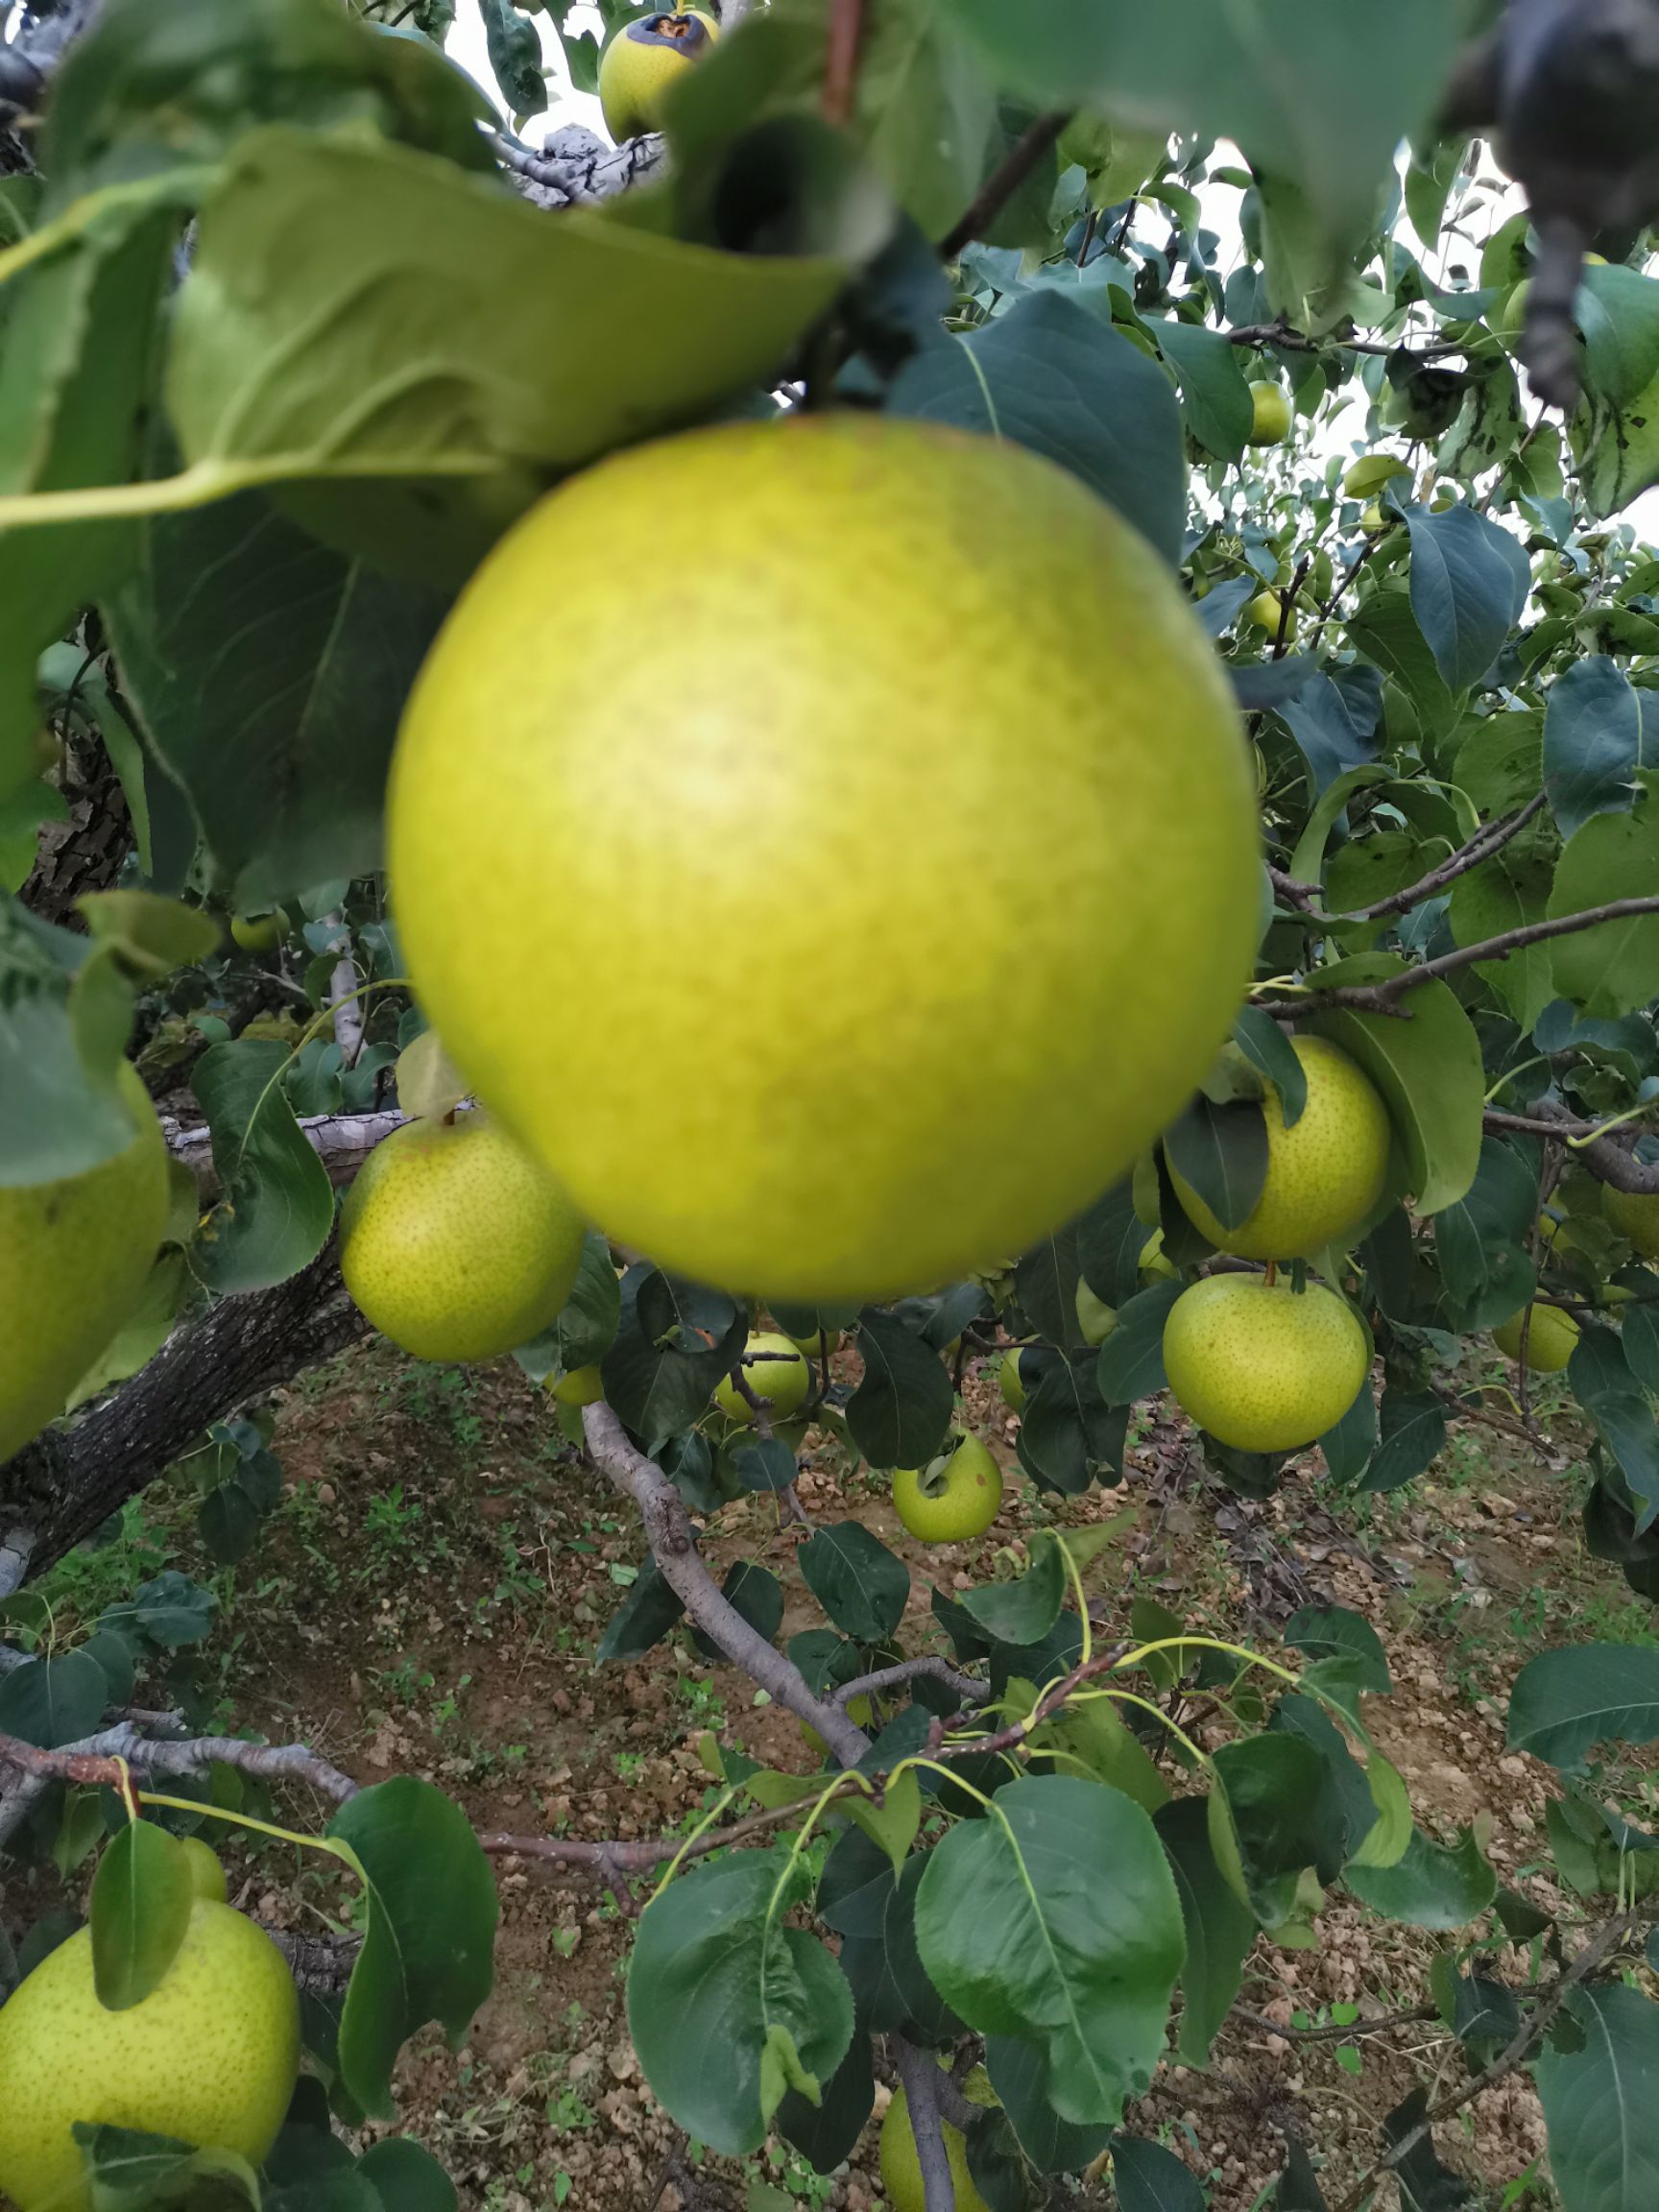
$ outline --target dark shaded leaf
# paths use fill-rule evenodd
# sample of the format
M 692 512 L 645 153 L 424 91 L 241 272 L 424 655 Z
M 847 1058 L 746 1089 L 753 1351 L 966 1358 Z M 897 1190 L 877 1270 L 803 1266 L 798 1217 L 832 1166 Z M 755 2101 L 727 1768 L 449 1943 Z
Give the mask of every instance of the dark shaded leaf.
M 346 2086 L 367 2115 L 390 2116 L 392 2068 L 402 2046 L 426 2021 L 439 2021 L 457 2049 L 493 1985 L 493 1951 L 498 1910 L 493 1873 L 470 1824 L 459 1807 L 429 1784 L 406 1775 L 365 1790 L 336 1811 L 325 1833 L 351 1849 L 369 1898 L 368 1929 L 349 1984 L 339 2033 L 339 2064 Z
M 796 1555 L 805 1580 L 834 1623 L 856 1642 L 875 1645 L 892 1634 L 902 1617 L 910 1587 L 909 1569 L 861 1523 L 847 1522 L 820 1527 Z
M 864 1365 L 864 1377 L 845 1407 L 848 1429 L 860 1453 L 876 1468 L 926 1467 L 940 1450 L 950 1427 L 954 1399 L 950 1376 L 937 1355 L 902 1322 L 873 1307 L 860 1313 L 857 1342 Z
M 1255 1918 L 1220 1873 L 1211 1842 L 1205 1800 L 1194 1796 L 1174 1800 L 1154 1814 L 1154 1824 L 1171 1866 L 1180 1896 L 1188 1954 L 1181 1977 L 1183 2002 L 1178 2047 L 1182 2062 L 1200 2069 L 1208 2065 L 1211 2045 L 1238 1997 L 1244 1960 L 1257 1935 Z
M 1491 1906 L 1497 1891 L 1497 1880 L 1471 1829 L 1462 1831 L 1455 1846 L 1440 1846 L 1415 1827 L 1404 1857 L 1392 1867 L 1350 1865 L 1344 1877 L 1349 1887 L 1366 1904 L 1385 1917 L 1412 1927 L 1450 1931 L 1466 1926 Z
M 1511 1693 L 1507 1722 L 1508 1748 L 1527 1752 L 1567 1773 L 1582 1769 L 1594 1746 L 1602 1741 L 1641 1745 L 1659 1736 L 1659 1650 L 1606 1643 L 1595 1643 L 1538 1653 L 1523 1667 Z
M 1023 445 L 1069 469 L 1129 520 L 1173 567 L 1180 558 L 1185 508 L 1185 471 L 1179 405 L 1163 371 L 1103 320 L 1052 289 L 1031 293 L 973 336 L 922 350 L 902 372 L 888 392 L 887 406 L 894 413 L 961 425 Z
M 854 2029 L 854 1998 L 843 1971 L 816 1938 L 783 1924 L 783 1911 L 800 1896 L 805 1872 L 782 1849 L 743 1851 L 695 1866 L 676 1879 L 646 1907 L 628 1965 L 628 2017 L 634 2046 L 653 2092 L 679 2123 L 717 2151 L 739 2157 L 758 2149 L 787 2089 L 817 2097 L 848 2052 Z
M 106 1848 L 91 1887 L 89 1906 L 94 1984 L 100 2006 L 120 2012 L 140 2004 L 157 1987 L 176 1957 L 188 1927 L 195 1897 L 190 1868 L 184 1850 L 174 1838 L 145 1819 L 129 1820 Z
M 1454 691 L 1467 689 L 1484 676 L 1522 613 L 1530 589 L 1529 565 L 1520 541 L 1467 504 L 1432 511 L 1416 505 L 1406 510 L 1410 538 L 1410 595 L 1413 613 L 1435 657 L 1446 685 Z
M 1096 1369 L 1097 1388 L 1108 1406 L 1126 1406 L 1164 1387 L 1163 1335 L 1169 1310 L 1188 1286 L 1179 1281 L 1159 1282 L 1129 1299 L 1119 1310 L 1118 1327 L 1100 1349 Z
M 753 1561 L 738 1560 L 731 1567 L 722 1584 L 722 1593 L 742 1619 L 769 1643 L 775 1640 L 783 1617 L 783 1591 L 775 1574 Z M 718 1647 L 695 1624 L 691 1630 L 692 1642 L 705 1658 L 713 1663 L 722 1657 Z
M 1659 768 L 1659 703 L 1652 692 L 1634 688 L 1615 660 L 1592 655 L 1572 664 L 1557 678 L 1549 694 L 1543 735 L 1543 774 L 1551 810 L 1564 839 L 1570 837 L 1598 812 L 1628 810 L 1636 795 L 1635 771 L 1641 767 Z
M 655 1557 L 647 1557 L 601 1637 L 594 1656 L 599 1663 L 628 1662 L 638 1658 L 658 1644 L 676 1624 L 684 1612 L 684 1602 L 664 1579 Z

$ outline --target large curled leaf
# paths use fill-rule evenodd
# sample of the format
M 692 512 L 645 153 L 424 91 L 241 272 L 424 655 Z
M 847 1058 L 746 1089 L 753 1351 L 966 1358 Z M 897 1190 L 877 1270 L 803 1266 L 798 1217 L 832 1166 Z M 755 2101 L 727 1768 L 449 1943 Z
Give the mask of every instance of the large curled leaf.
M 493 1951 L 498 1910 L 493 1872 L 465 1814 L 436 1788 L 408 1775 L 363 1791 L 336 1811 L 325 1833 L 349 1847 L 367 1887 L 369 1914 L 365 1943 L 352 1970 L 339 2031 L 339 2064 L 344 2082 L 366 2114 L 392 2117 L 391 2083 L 393 2066 L 403 2043 L 429 2020 L 441 2022 L 456 2049 L 493 1984 Z
M 1462 691 L 1485 674 L 1520 615 L 1530 589 L 1530 572 L 1525 550 L 1517 539 L 1468 505 L 1434 511 L 1415 506 L 1407 510 L 1411 550 L 1410 586 L 1412 610 L 1450 689 Z
M 1659 2009 L 1637 1989 L 1615 1984 L 1575 1989 L 1567 1999 L 1567 2011 L 1578 2034 L 1556 2034 L 1535 2060 L 1534 2072 L 1548 2130 L 1551 2172 L 1565 2212 L 1627 2212 L 1659 2200 Z
M 379 865 L 385 778 L 403 701 L 445 609 L 443 595 L 386 576 L 321 544 L 254 493 L 194 512 L 152 517 L 137 530 L 138 559 L 104 605 L 126 689 L 160 758 L 187 794 L 207 843 L 242 906 L 263 907 L 319 882 L 367 874 Z
M 967 2024 L 984 2033 L 1025 2037 L 1046 2053 L 1053 2108 L 1062 2118 L 1080 2125 L 1118 2123 L 1125 2100 L 1143 2093 L 1162 2048 L 1170 1995 L 1185 1952 L 1181 1909 L 1172 1876 L 1147 1815 L 1128 1798 L 1108 1788 L 1063 1775 L 1019 1780 L 998 1792 L 987 1817 L 952 1828 L 931 1855 L 917 1903 L 917 1935 L 922 1960 L 934 1984 Z
M 106 1848 L 91 1887 L 89 1915 L 95 1990 L 101 2007 L 120 2012 L 138 2005 L 156 1989 L 175 1959 L 189 1923 L 195 1892 L 188 1860 L 179 1841 L 149 1820 L 129 1820 Z
M 846 2054 L 854 2030 L 854 2000 L 842 1971 L 816 1937 L 783 1925 L 783 1914 L 799 1898 L 805 1875 L 782 1849 L 741 1852 L 693 1868 L 670 1884 L 645 1910 L 628 1966 L 628 2016 L 634 2046 L 653 2091 L 676 2120 L 718 2152 L 742 2157 L 759 2147 L 786 2091 L 794 2090 L 815 2103 Z
M 950 1375 L 936 1352 L 900 1319 L 872 1307 L 859 1314 L 858 1342 L 865 1373 L 846 1408 L 849 1431 L 862 1455 L 877 1468 L 925 1467 L 940 1449 L 950 1426 L 953 1398 Z
M 188 464 L 208 483 L 313 479 L 303 515 L 349 550 L 459 578 L 543 483 L 619 443 L 707 414 L 714 403 L 775 372 L 793 342 L 829 303 L 842 277 L 836 262 L 727 254 L 579 209 L 554 224 L 511 192 L 415 152 L 365 139 L 324 141 L 276 128 L 242 139 L 204 210 L 190 278 L 181 294 L 169 367 L 168 402 Z M 377 500 L 364 495 L 369 473 L 406 480 Z M 331 478 L 349 483 L 353 497 L 328 500 L 316 488 Z M 674 376 L 661 373 L 665 348 L 673 351 Z
M 1507 1727 L 1509 1748 L 1526 1751 L 1567 1772 L 1581 1768 L 1595 1745 L 1601 1741 L 1643 1744 L 1659 1736 L 1659 1650 L 1603 1643 L 1594 1643 L 1538 1653 L 1524 1666 L 1511 1692 Z
M 1570 838 L 1598 812 L 1627 810 L 1635 795 L 1634 772 L 1641 767 L 1659 768 L 1659 707 L 1650 691 L 1635 689 L 1615 660 L 1591 655 L 1563 671 L 1551 689 L 1544 727 L 1543 770 L 1551 805 L 1563 838 Z
M 1054 291 L 1036 292 L 972 337 L 926 347 L 901 373 L 888 396 L 890 411 L 970 427 L 1026 445 L 1071 470 L 1126 517 L 1173 566 L 1180 554 L 1185 486 L 1179 406 L 1164 373 L 1108 323 Z
M 214 1161 L 225 1192 L 191 1252 L 192 1264 L 208 1286 L 223 1293 L 251 1291 L 281 1282 L 312 1262 L 326 1241 L 334 1215 L 333 1192 L 325 1167 L 301 1130 L 280 1080 L 290 1056 L 287 1047 L 276 1041 L 243 1039 L 211 1046 L 196 1064 L 192 1085 L 211 1130 Z
M 1479 1164 L 1485 1083 L 1479 1043 L 1468 1017 L 1448 985 L 1436 979 L 1405 995 L 1401 1018 L 1335 1008 L 1315 1015 L 1308 1025 L 1350 1053 L 1382 1092 L 1404 1154 L 1410 1187 L 1419 1214 L 1431 1214 L 1464 1195 L 1473 1184 Z M 1315 974 L 1319 985 L 1378 983 L 1398 973 L 1404 964 L 1395 954 L 1360 954 Z
M 1472 1830 L 1463 1830 L 1455 1845 L 1443 1847 L 1414 1828 L 1404 1855 L 1392 1866 L 1351 1864 L 1344 1875 L 1348 1885 L 1362 1901 L 1385 1917 L 1409 1926 L 1449 1931 L 1468 1925 L 1493 1903 L 1498 1881 Z
M 1406 0 L 1382 17 L 1358 6 L 1323 0 L 1248 0 L 1219 11 L 1207 0 L 1169 0 L 1150 11 L 1130 0 L 1046 0 L 1039 12 L 1011 12 L 998 0 L 960 0 L 962 19 L 980 41 L 1004 83 L 1047 105 L 1100 104 L 1123 121 L 1231 138 L 1298 184 L 1316 204 L 1333 235 L 1363 222 L 1397 144 L 1426 119 L 1444 85 L 1467 11 L 1436 0 Z

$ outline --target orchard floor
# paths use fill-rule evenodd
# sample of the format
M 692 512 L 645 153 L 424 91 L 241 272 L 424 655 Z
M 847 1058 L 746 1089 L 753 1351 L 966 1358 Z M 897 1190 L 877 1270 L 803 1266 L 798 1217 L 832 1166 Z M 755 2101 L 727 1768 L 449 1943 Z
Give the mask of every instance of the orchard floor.
M 409 1770 L 440 1783 L 486 1831 L 628 1837 L 665 1833 L 708 1801 L 696 1741 L 709 1730 L 768 1763 L 804 1770 L 812 1764 L 793 1722 L 677 1636 L 637 1664 L 596 1671 L 591 1649 L 641 1554 L 637 1529 L 602 1479 L 565 1445 L 546 1403 L 509 1363 L 486 1372 L 422 1368 L 377 1343 L 354 1351 L 289 1395 L 275 1440 L 290 1488 L 263 1539 L 238 1570 L 216 1577 L 224 1610 L 209 1652 L 232 1724 L 309 1743 L 366 1783 Z M 1419 1820 L 1435 1831 L 1477 1820 L 1502 1877 L 1548 1907 L 1560 1902 L 1539 1875 L 1546 1770 L 1503 1752 L 1503 1712 L 1513 1671 L 1544 1640 L 1649 1639 L 1649 1615 L 1580 1544 L 1578 1438 L 1563 1420 L 1547 1453 L 1488 1425 L 1460 1424 L 1431 1479 L 1387 1499 L 1334 1501 L 1313 1456 L 1263 1505 L 1238 1499 L 1209 1480 L 1178 1426 L 1157 1421 L 1134 1439 L 1124 1484 L 1073 1502 L 1039 1501 L 1014 1468 L 1009 1423 L 983 1364 L 965 1380 L 968 1415 L 1013 1470 L 1003 1516 L 983 1544 L 928 1554 L 903 1536 L 879 1480 L 837 1481 L 833 1446 L 809 1462 L 800 1487 L 808 1515 L 861 1517 L 912 1566 L 911 1648 L 928 1637 L 927 1586 L 989 1574 L 998 1547 L 1020 1548 L 1043 1522 L 1123 1521 L 1089 1573 L 1093 1611 L 1113 1636 L 1134 1593 L 1151 1594 L 1195 1627 L 1268 1642 L 1296 1604 L 1332 1599 L 1364 1612 L 1387 1642 L 1397 1692 L 1367 1706 L 1379 1743 L 1405 1774 Z M 404 2056 L 401 2123 L 442 2157 L 479 2212 L 778 2211 L 792 2204 L 871 2212 L 881 2204 L 871 2128 L 849 2171 L 823 2181 L 784 2151 L 688 2167 L 680 2131 L 656 2108 L 629 2048 L 622 1997 L 629 1922 L 594 1885 L 513 1860 L 498 1861 L 503 1911 L 495 1992 L 457 2057 L 432 2031 Z M 1255 1948 L 1241 2000 L 1206 2073 L 1167 2072 L 1128 2124 L 1164 2141 L 1208 2181 L 1216 2212 L 1249 2212 L 1279 2169 L 1286 2129 L 1321 2154 L 1332 2202 L 1376 2153 L 1378 2122 L 1416 2080 L 1460 2081 L 1458 2050 L 1434 2022 L 1310 2040 L 1275 2031 L 1326 2027 L 1420 2003 L 1434 1938 L 1371 1923 L 1333 1891 L 1310 1952 Z M 1517 2076 L 1442 2131 L 1440 2150 L 1499 2205 L 1554 2205 L 1547 2181 L 1527 2177 L 1544 2141 L 1530 2085 Z M 233 1856 L 236 1901 L 273 1924 L 319 1935 L 337 1922 L 341 1892 L 284 1845 Z M 737 1555 L 759 1557 L 785 1576 L 785 1635 L 818 1618 L 788 1560 L 797 1541 L 767 1498 L 728 1507 L 709 1547 L 718 1572 Z M 205 1579 L 183 1500 L 160 1495 L 129 1528 Z M 1102 2189 L 1060 2202 L 1107 2205 Z

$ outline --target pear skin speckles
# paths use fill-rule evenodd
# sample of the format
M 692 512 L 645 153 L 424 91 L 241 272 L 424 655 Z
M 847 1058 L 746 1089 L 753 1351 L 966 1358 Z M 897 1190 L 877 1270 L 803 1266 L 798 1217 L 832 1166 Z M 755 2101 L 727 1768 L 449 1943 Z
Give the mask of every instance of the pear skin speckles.
M 1351 1407 L 1367 1375 L 1368 1348 L 1364 1328 L 1353 1310 L 1330 1288 L 1311 1284 L 1299 1295 L 1285 1282 L 1269 1286 L 1257 1275 L 1226 1274 L 1205 1278 L 1182 1294 L 1171 1309 L 1165 1327 L 1164 1358 L 1169 1388 L 1190 1418 L 1219 1441 L 1243 1451 L 1277 1452 L 1302 1449 L 1334 1428 Z

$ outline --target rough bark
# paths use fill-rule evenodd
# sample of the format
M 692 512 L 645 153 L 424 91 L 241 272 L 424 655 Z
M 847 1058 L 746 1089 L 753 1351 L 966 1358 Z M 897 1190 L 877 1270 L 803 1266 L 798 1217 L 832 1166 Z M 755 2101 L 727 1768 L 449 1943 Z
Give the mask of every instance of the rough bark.
M 366 1332 L 367 1325 L 345 1292 L 332 1246 L 308 1268 L 271 1290 L 224 1300 L 177 1335 L 152 1362 L 112 1399 L 68 1431 L 49 1431 L 0 1468 L 0 1525 L 12 1544 L 13 1531 L 29 1532 L 27 1573 L 36 1575 L 89 1535 L 177 1458 L 203 1429 L 340 1350 Z

